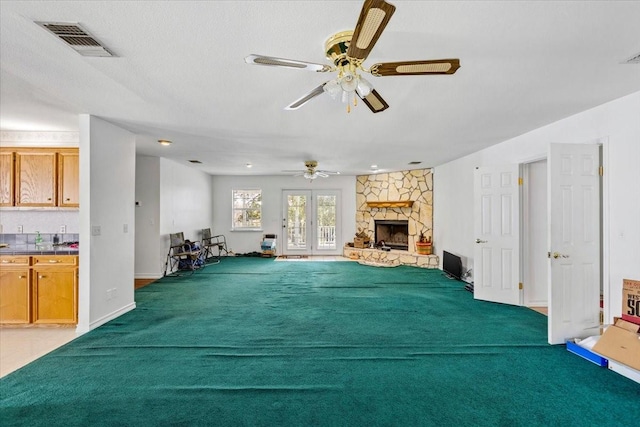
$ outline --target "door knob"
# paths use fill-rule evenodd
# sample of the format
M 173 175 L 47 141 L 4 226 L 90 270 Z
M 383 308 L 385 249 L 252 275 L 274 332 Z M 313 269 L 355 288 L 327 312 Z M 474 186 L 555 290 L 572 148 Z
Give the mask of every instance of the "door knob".
M 487 243 L 487 241 L 479 239 L 478 237 L 475 242 L 476 243 L 478 244 L 483 243 Z
M 555 252 L 553 253 L 553 257 L 554 259 L 563 258 L 569 258 L 569 255 L 559 254 L 561 253 Z

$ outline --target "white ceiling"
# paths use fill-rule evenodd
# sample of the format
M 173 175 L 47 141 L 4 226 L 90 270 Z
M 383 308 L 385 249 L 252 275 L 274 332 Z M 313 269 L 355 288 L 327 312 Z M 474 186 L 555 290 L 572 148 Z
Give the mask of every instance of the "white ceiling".
M 0 1 L 1 130 L 78 130 L 78 114 L 88 112 L 139 134 L 137 152 L 184 161 L 197 158 L 202 164 L 193 166 L 212 174 L 282 174 L 282 170 L 303 169 L 303 160 L 318 159 L 320 168 L 348 174 L 369 173 L 371 163 L 385 170 L 410 170 L 409 161 L 422 161 L 418 168 L 435 166 L 617 98 L 640 90 L 640 66 L 622 63 L 640 52 L 640 1 L 601 1 L 492 1 L 388 1 L 396 6 L 395 14 L 364 65 L 401 60 L 460 58 L 461 67 L 455 75 L 367 77 L 391 108 L 375 115 L 361 102 L 349 115 L 344 106 L 323 93 L 295 112 L 282 109 L 334 75 L 282 68 L 247 65 L 243 58 L 252 53 L 326 64 L 324 42 L 331 34 L 355 27 L 363 1 Z M 116 54 L 115 58 L 84 58 L 33 21 L 78 22 Z M 175 143 L 163 148 L 156 141 L 162 137 Z

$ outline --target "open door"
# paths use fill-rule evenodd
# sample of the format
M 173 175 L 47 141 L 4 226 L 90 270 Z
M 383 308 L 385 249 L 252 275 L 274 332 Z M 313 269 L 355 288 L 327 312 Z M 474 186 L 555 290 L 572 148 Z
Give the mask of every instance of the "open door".
M 600 178 L 599 174 L 600 158 L 598 145 L 576 144 L 550 144 L 548 162 L 549 281 L 548 340 L 550 344 L 560 344 L 571 338 L 584 337 L 597 334 L 600 323 L 600 280 Z
M 474 176 L 474 229 L 476 240 L 474 255 L 474 298 L 478 299 L 515 305 L 521 305 L 520 290 L 520 247 L 519 234 L 520 230 L 519 213 L 519 165 L 508 165 L 500 167 L 477 167 Z

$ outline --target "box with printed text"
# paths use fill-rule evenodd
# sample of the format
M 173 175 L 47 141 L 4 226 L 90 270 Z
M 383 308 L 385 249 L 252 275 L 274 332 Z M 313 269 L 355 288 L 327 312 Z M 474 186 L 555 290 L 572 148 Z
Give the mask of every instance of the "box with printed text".
M 633 323 L 640 324 L 640 280 L 623 279 L 622 300 L 622 319 Z

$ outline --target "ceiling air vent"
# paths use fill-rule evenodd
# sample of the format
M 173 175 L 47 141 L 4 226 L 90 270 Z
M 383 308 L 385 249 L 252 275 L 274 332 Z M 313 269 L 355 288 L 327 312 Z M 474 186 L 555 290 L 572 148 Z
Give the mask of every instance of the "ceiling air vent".
M 77 23 L 43 22 L 35 22 L 50 32 L 63 41 L 83 56 L 96 57 L 110 57 L 115 56 L 110 50 L 105 47 L 94 37 Z
M 637 54 L 627 59 L 622 63 L 626 64 L 640 64 L 640 53 Z

